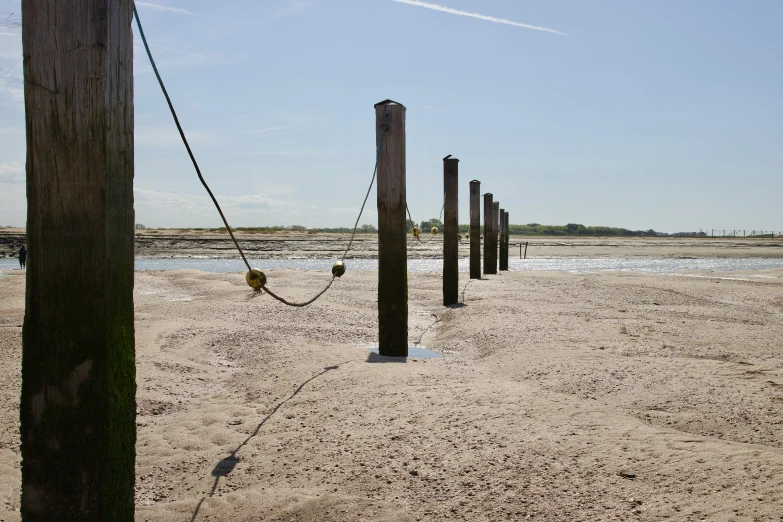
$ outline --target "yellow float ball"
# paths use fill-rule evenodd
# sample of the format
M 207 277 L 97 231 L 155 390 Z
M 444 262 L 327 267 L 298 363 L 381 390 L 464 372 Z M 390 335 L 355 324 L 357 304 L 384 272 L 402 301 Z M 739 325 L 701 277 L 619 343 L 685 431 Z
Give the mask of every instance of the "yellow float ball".
M 463 237 L 461 234 L 458 234 L 458 240 L 461 241 L 462 241 Z
M 432 227 L 431 231 L 433 235 L 439 234 L 438 233 L 438 228 L 436 227 Z
M 417 238 L 419 237 L 420 233 L 420 229 L 417 227 L 413 227 L 412 230 L 412 235 Z
M 465 239 L 469 239 L 470 235 L 469 237 L 469 234 L 465 234 Z
M 246 281 L 249 286 L 256 290 L 260 290 L 266 283 L 267 279 L 264 273 L 258 269 L 253 268 L 246 273 Z
M 333 264 L 332 271 L 333 276 L 340 278 L 345 273 L 346 269 L 345 263 L 342 261 L 337 261 Z
M 484 235 L 480 236 L 480 240 L 483 240 L 485 238 L 482 236 Z

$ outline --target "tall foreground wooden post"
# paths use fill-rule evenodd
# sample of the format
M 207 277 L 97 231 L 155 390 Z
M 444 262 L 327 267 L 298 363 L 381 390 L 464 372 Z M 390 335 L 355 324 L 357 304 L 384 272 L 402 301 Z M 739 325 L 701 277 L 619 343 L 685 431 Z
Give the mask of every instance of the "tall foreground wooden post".
M 480 182 L 477 180 L 472 180 L 469 185 L 470 187 L 470 226 L 469 230 L 470 242 L 470 279 L 481 279 L 481 252 L 480 207 L 481 203 L 480 188 Z
M 135 372 L 133 306 L 134 235 L 133 185 L 134 161 L 133 134 L 133 49 L 131 0 L 72 0 L 68 2 L 25 0 L 22 5 L 27 154 L 27 238 L 28 252 L 20 408 L 22 471 L 21 515 L 23 520 L 133 521 L 134 512 L 135 418 Z
M 499 267 L 499 271 L 508 271 L 508 246 L 506 238 L 507 224 L 507 217 L 508 213 L 503 209 L 499 209 L 500 226 L 499 235 L 499 252 L 500 250 Z
M 444 192 L 445 196 L 444 207 L 444 241 L 443 288 L 443 301 L 444 307 L 458 302 L 459 271 L 458 264 L 459 229 L 458 214 L 458 159 L 448 156 L 443 159 Z
M 406 184 L 405 107 L 397 102 L 386 100 L 375 105 L 376 119 L 376 147 L 380 147 L 383 140 L 377 171 L 378 245 L 379 272 L 378 295 L 379 325 L 379 354 L 384 356 L 403 357 L 408 355 L 408 300 L 407 277 L 406 208 Z
M 487 192 L 484 196 L 484 250 L 483 273 L 486 274 L 497 274 L 496 263 L 493 264 L 492 257 L 492 226 L 494 215 L 493 194 Z

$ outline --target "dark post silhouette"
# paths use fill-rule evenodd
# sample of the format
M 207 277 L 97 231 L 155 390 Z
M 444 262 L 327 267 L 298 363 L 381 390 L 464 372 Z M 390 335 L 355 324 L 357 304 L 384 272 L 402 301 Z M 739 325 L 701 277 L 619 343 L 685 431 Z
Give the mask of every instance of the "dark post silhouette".
M 29 252 L 23 333 L 22 378 L 20 413 L 21 457 L 21 518 L 26 521 L 130 521 L 134 520 L 135 432 L 135 372 L 133 290 L 134 278 L 134 215 L 133 202 L 134 140 L 132 0 L 74 0 L 67 2 L 25 0 L 22 4 L 22 25 L 27 153 L 27 244 Z
M 487 192 L 484 196 L 484 251 L 483 274 L 497 274 L 496 263 L 493 264 L 492 249 L 492 225 L 494 218 L 493 194 Z
M 377 169 L 378 247 L 378 268 L 379 354 L 383 356 L 404 357 L 408 355 L 408 299 L 407 276 L 406 211 L 406 188 L 405 107 L 397 102 L 386 100 L 375 105 L 376 119 L 376 147 L 381 146 L 381 137 L 383 142 Z
M 481 279 L 481 248 L 480 209 L 481 202 L 480 189 L 480 183 L 477 179 L 470 182 L 470 226 L 469 230 L 470 240 L 470 279 Z
M 500 208 L 499 207 L 498 230 L 498 240 L 499 254 L 498 259 L 499 271 L 502 271 L 502 264 L 503 242 L 502 243 L 503 235 L 504 213 L 504 209 Z
M 494 273 L 497 273 L 499 256 L 498 252 L 500 229 L 500 210 L 498 201 L 493 201 L 493 218 L 492 225 L 493 229 L 492 238 L 493 243 L 492 250 Z
M 508 213 L 504 209 L 500 209 L 500 218 L 501 222 L 500 231 L 500 251 L 499 270 L 504 271 L 508 271 Z
M 443 292 L 443 303 L 445 307 L 457 303 L 459 290 L 458 250 L 459 242 L 458 237 L 459 233 L 458 210 L 458 159 L 448 156 L 443 159 L 444 192 L 445 196 L 444 207 L 444 233 Z

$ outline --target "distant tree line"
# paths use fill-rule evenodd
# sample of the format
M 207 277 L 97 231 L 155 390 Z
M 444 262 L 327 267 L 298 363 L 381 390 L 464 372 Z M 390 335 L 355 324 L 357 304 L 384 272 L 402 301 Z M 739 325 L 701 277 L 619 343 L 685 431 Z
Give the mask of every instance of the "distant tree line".
M 536 223 L 521 225 L 510 224 L 508 232 L 512 235 L 539 236 L 616 236 L 620 237 L 643 236 L 657 236 L 659 235 L 654 229 L 640 230 L 602 226 L 585 226 L 581 224 L 571 223 L 564 225 L 544 225 Z M 313 233 L 349 233 L 353 232 L 353 227 L 342 227 L 330 228 L 324 227 L 310 228 L 300 225 L 292 225 L 288 226 L 246 227 L 232 227 L 232 230 L 242 232 L 268 234 L 287 231 Z M 443 233 L 443 222 L 436 217 L 419 222 L 413 222 L 413 226 L 418 226 L 423 234 L 428 234 L 433 227 L 438 227 L 439 233 Z M 378 232 L 376 226 L 369 224 L 363 224 L 357 228 L 357 233 L 366 234 L 374 234 Z M 216 232 L 226 232 L 225 226 L 218 228 L 195 228 L 189 230 Z M 465 234 L 469 232 L 469 224 L 460 224 L 459 233 Z M 406 220 L 406 231 L 411 232 L 411 222 Z
M 571 223 L 563 226 L 555 225 L 544 225 L 536 223 L 531 223 L 524 225 L 509 225 L 509 233 L 513 235 L 531 235 L 554 236 L 620 236 L 624 237 L 631 236 L 657 236 L 658 234 L 655 230 L 651 229 L 645 230 L 631 230 L 624 228 L 619 228 L 603 226 L 585 226 L 581 224 Z

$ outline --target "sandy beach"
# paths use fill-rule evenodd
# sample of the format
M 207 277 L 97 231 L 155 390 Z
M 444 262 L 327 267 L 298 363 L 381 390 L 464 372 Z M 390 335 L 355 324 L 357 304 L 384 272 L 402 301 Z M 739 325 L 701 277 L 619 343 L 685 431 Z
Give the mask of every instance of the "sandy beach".
M 304 309 L 290 309 L 246 287 L 241 273 L 216 274 L 193 271 L 137 272 L 135 288 L 138 416 L 136 495 L 138 521 L 251 520 L 287 521 L 572 520 L 783 520 L 783 269 L 747 274 L 715 273 L 692 277 L 615 273 L 586 274 L 513 272 L 469 282 L 462 273 L 463 304 L 443 308 L 440 274 L 409 274 L 409 338 L 444 357 L 390 362 L 366 350 L 377 341 L 376 272 L 347 272 L 320 301 Z M 20 472 L 18 421 L 24 273 L 13 269 L 0 278 L 0 416 L 0 520 L 19 521 Z M 268 273 L 270 288 L 287 297 L 304 300 L 329 280 L 327 273 L 280 270 Z

